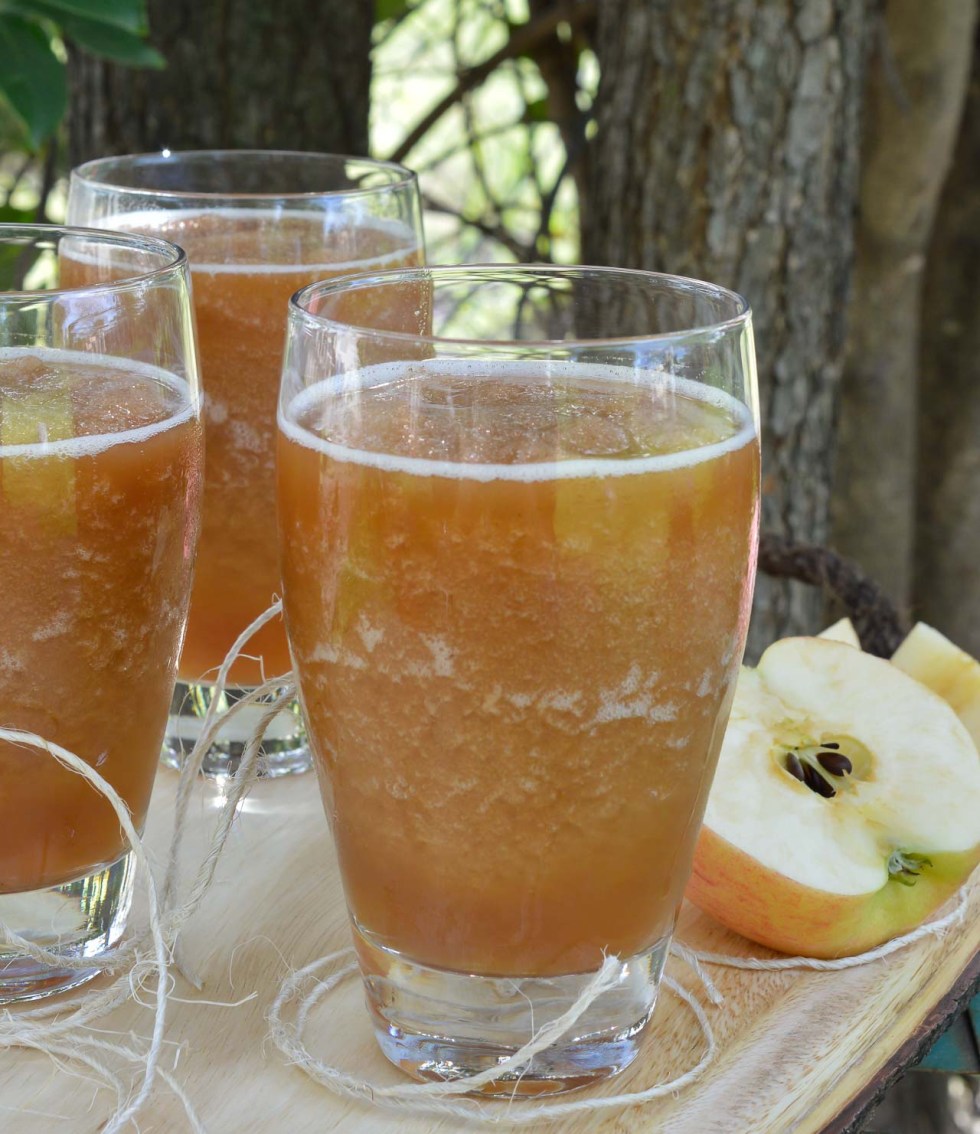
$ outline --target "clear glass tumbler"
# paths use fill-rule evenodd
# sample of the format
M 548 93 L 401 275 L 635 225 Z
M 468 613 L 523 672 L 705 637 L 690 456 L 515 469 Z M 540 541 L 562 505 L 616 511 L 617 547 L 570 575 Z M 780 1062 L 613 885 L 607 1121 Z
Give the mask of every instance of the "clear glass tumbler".
M 419 264 L 423 259 L 420 203 L 415 175 L 398 165 L 317 153 L 241 150 L 151 154 L 100 159 L 81 166 L 72 173 L 68 209 L 70 222 L 159 235 L 184 247 L 190 259 L 204 392 L 207 446 L 202 530 L 187 635 L 164 756 L 165 763 L 176 768 L 199 736 L 219 666 L 238 636 L 280 593 L 275 512 L 275 416 L 288 299 L 293 292 L 312 281 L 356 271 Z M 230 671 L 226 702 L 291 668 L 281 618 L 260 629 Z M 261 772 L 271 776 L 307 770 L 311 761 L 297 708 L 284 710 L 267 731 L 260 758 Z M 219 776 L 235 771 L 258 709 L 238 716 L 204 758 L 203 772 Z M 371 296 L 362 297 L 370 318 Z
M 0 727 L 39 734 L 89 762 L 118 791 L 142 830 L 164 736 L 188 607 L 203 471 L 203 435 L 187 263 L 180 249 L 161 240 L 68 228 L 0 225 Z M 84 779 L 36 748 L 0 741 L 0 921 L 34 943 L 74 959 L 95 958 L 120 938 L 130 904 L 135 866 L 114 810 Z M 94 968 L 53 968 L 0 947 L 0 1003 L 58 992 L 96 974 Z
M 574 1032 L 489 1089 L 532 1094 L 575 1087 L 618 1071 L 632 1060 L 651 1012 L 727 718 L 749 617 L 757 538 L 759 473 L 757 402 L 750 311 L 741 297 L 711 284 L 634 271 L 499 265 L 395 271 L 312 285 L 291 304 L 279 413 L 279 506 L 286 624 L 326 809 L 332 828 L 369 1006 L 380 1045 L 390 1061 L 419 1078 L 452 1078 L 493 1068 L 569 1007 L 609 955 L 618 962 L 616 985 L 592 1003 Z M 385 325 L 363 318 L 358 293 L 384 299 Z

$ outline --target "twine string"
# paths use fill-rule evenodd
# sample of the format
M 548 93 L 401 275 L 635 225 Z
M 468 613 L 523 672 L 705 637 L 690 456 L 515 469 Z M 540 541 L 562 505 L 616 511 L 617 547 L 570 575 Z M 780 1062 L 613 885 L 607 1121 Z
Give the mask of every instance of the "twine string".
M 246 628 L 233 643 L 219 669 L 202 725 L 202 731 L 182 767 L 175 803 L 173 834 L 163 889 L 163 899 L 166 906 L 172 902 L 177 883 L 180 855 L 189 803 L 206 754 L 219 730 L 233 715 L 228 710 L 218 719 L 218 707 L 225 691 L 231 667 L 243 651 L 249 640 L 263 627 L 282 613 L 282 599 L 277 599 Z M 260 686 L 268 691 L 269 681 Z M 290 678 L 286 676 L 280 682 L 288 682 Z M 240 700 L 233 708 L 242 705 Z
M 276 677 L 267 681 L 230 707 L 211 731 L 203 732 L 201 740 L 209 745 L 223 724 L 237 713 L 258 703 L 262 706 L 262 711 L 246 743 L 238 769 L 230 781 L 212 840 L 199 866 L 188 896 L 183 903 L 168 913 L 168 929 L 176 935 L 197 909 L 209 890 L 220 857 L 243 798 L 258 777 L 259 754 L 266 730 L 271 722 L 296 696 L 293 684 L 284 684 L 284 677 Z M 176 861 L 177 848 L 172 844 L 168 865 Z M 272 701 L 264 700 L 276 690 L 280 690 Z M 174 840 L 178 837 L 175 827 Z
M 0 922 L 0 945 L 57 968 L 100 969 L 116 978 L 107 988 L 83 990 L 33 1008 L 0 1011 L 0 1047 L 22 1046 L 45 1052 L 56 1064 L 86 1069 L 116 1094 L 116 1110 L 103 1130 L 116 1134 L 143 1108 L 158 1079 L 178 1098 L 193 1134 L 207 1134 L 186 1092 L 171 1072 L 159 1066 L 163 1043 L 171 967 L 183 928 L 206 896 L 241 803 L 257 778 L 260 746 L 270 722 L 296 694 L 291 674 L 269 679 L 219 714 L 218 708 L 232 664 L 254 633 L 282 612 L 278 600 L 239 636 L 219 671 L 199 736 L 181 769 L 163 886 L 158 895 L 144 847 L 124 800 L 93 767 L 73 753 L 35 734 L 0 728 L 0 740 L 38 750 L 87 780 L 113 807 L 147 889 L 148 925 L 99 958 L 68 958 L 25 939 Z M 702 1033 L 703 1051 L 695 1066 L 669 1080 L 640 1090 L 560 1102 L 489 1102 L 460 1098 L 510 1074 L 519 1080 L 534 1057 L 557 1043 L 601 996 L 620 982 L 621 961 L 609 955 L 562 1015 L 534 1031 L 526 1043 L 499 1064 L 473 1075 L 423 1083 L 375 1084 L 315 1058 L 305 1046 L 304 1035 L 312 1011 L 328 994 L 359 971 L 349 948 L 315 960 L 284 979 L 268 1013 L 269 1035 L 284 1056 L 316 1082 L 343 1096 L 393 1109 L 459 1117 L 492 1125 L 502 1123 L 523 1125 L 581 1113 L 633 1107 L 682 1090 L 703 1075 L 716 1055 L 717 1043 L 705 1009 L 696 994 L 667 974 L 662 984 L 690 1009 Z M 206 850 L 183 901 L 178 901 L 181 856 L 189 806 L 205 753 L 225 725 L 244 709 L 257 705 L 261 710 L 249 734 L 239 767 L 226 783 L 222 807 Z M 753 958 L 696 950 L 679 941 L 671 942 L 670 955 L 688 966 L 710 1002 L 719 1007 L 724 999 L 703 966 L 713 965 L 760 971 L 803 969 L 833 971 L 871 963 L 933 935 L 942 935 L 964 918 L 969 901 L 964 888 L 953 911 L 879 947 L 853 957 L 825 960 L 805 957 Z M 147 1043 L 132 1035 L 132 1044 L 95 1038 L 85 1030 L 91 1022 L 133 998 L 148 979 L 153 985 L 153 1027 Z M 145 1067 L 139 1089 L 131 1093 L 109 1062 L 113 1059 Z
M 631 1108 L 677 1092 L 692 1084 L 706 1071 L 716 1054 L 717 1042 L 706 1011 L 696 995 L 669 975 L 663 976 L 663 985 L 687 1005 L 700 1027 L 705 1049 L 695 1066 L 667 1081 L 634 1091 L 555 1103 L 539 1101 L 525 1103 L 510 1102 L 503 1110 L 499 1099 L 489 1103 L 455 1098 L 527 1067 L 534 1055 L 556 1043 L 594 1002 L 615 983 L 614 973 L 621 962 L 610 956 L 565 1014 L 533 1035 L 529 1041 L 505 1061 L 476 1075 L 461 1076 L 451 1080 L 401 1084 L 394 1086 L 376 1084 L 315 1057 L 305 1044 L 304 1035 L 311 1011 L 321 1000 L 359 970 L 352 949 L 344 949 L 322 957 L 290 975 L 283 982 L 268 1014 L 270 1037 L 286 1058 L 314 1081 L 343 1097 L 365 1101 L 384 1108 L 451 1116 L 492 1125 L 502 1122 L 525 1124 L 602 1110 Z M 941 936 L 964 917 L 969 901 L 964 887 L 954 910 L 878 947 L 851 957 L 828 960 L 804 957 L 750 958 L 697 950 L 677 940 L 671 942 L 670 955 L 688 966 L 710 1002 L 718 1008 L 725 1000 L 703 965 L 712 964 L 761 971 L 800 969 L 834 971 L 872 963 L 931 936 Z M 295 1003 L 294 1019 L 287 1019 L 287 1012 Z
M 358 972 L 354 951 L 347 947 L 315 961 L 285 978 L 268 1014 L 271 1038 L 286 1058 L 316 1082 L 340 1095 L 390 1109 L 456 1117 L 492 1125 L 502 1123 L 522 1125 L 588 1112 L 633 1107 L 681 1090 L 698 1079 L 713 1061 L 718 1046 L 707 1014 L 695 995 L 670 976 L 663 977 L 663 985 L 686 1004 L 700 1026 L 705 1051 L 693 1067 L 671 1079 L 637 1091 L 552 1103 L 537 1101 L 529 1103 L 504 1102 L 499 1098 L 491 1102 L 455 1098 L 525 1069 L 535 1055 L 552 1046 L 569 1031 L 588 1008 L 620 981 L 621 961 L 610 954 L 567 1011 L 537 1032 L 507 1059 L 479 1073 L 442 1081 L 377 1085 L 312 1056 L 302 1037 L 312 1009 L 329 993 Z M 296 1001 L 295 1019 L 287 1020 L 285 1011 Z
M 172 1074 L 158 1067 L 163 1045 L 171 961 L 180 931 L 206 895 L 241 801 L 257 778 L 259 749 L 270 721 L 295 694 L 288 677 L 269 680 L 247 694 L 219 717 L 216 710 L 231 665 L 253 634 L 282 610 L 278 600 L 239 636 L 220 669 L 201 733 L 181 770 L 164 886 L 159 897 L 141 837 L 125 802 L 97 770 L 74 753 L 33 733 L 0 728 L 0 740 L 39 750 L 88 781 L 112 806 L 146 887 L 149 923 L 122 945 L 94 958 L 64 956 L 27 940 L 0 921 L 0 945 L 58 969 L 97 970 L 118 976 L 107 989 L 86 989 L 33 1008 L 0 1010 L 0 1047 L 23 1046 L 47 1053 L 54 1061 L 84 1065 L 117 1094 L 117 1108 L 104 1128 L 106 1134 L 117 1134 L 144 1107 L 158 1076 L 176 1095 L 194 1134 L 206 1134 L 187 1094 Z M 181 905 L 177 901 L 178 865 L 188 806 L 205 753 L 224 724 L 238 712 L 258 703 L 263 709 L 250 734 L 238 769 L 227 785 L 219 819 L 189 895 Z M 148 1044 L 133 1046 L 93 1038 L 83 1033 L 85 1026 L 136 996 L 136 990 L 151 973 L 156 977 L 153 999 L 153 1025 Z M 106 1062 L 111 1056 L 144 1068 L 140 1086 L 128 1101 L 120 1078 Z
M 830 959 L 824 959 L 801 956 L 766 958 L 747 957 L 697 950 L 674 942 L 670 951 L 676 955 L 689 954 L 682 959 L 721 966 L 753 971 L 784 971 L 794 969 L 806 969 L 816 971 L 839 971 L 870 963 L 891 955 L 930 936 L 943 937 L 954 925 L 963 923 L 969 903 L 967 891 L 964 886 L 959 892 L 956 905 L 951 911 L 879 946 L 852 956 Z
M 106 1130 L 107 1134 L 117 1130 L 142 1107 L 151 1090 L 162 1044 L 166 1010 L 166 986 L 169 978 L 167 945 L 164 940 L 156 889 L 149 863 L 127 806 L 112 786 L 94 768 L 66 749 L 35 734 L 20 730 L 0 729 L 0 741 L 41 750 L 94 785 L 112 806 L 145 882 L 147 892 L 149 929 L 157 978 L 154 1018 L 150 1045 L 146 1055 L 146 1068 L 141 1087 L 131 1102 L 118 1109 Z M 35 946 L 1 924 L 2 939 L 46 963 L 62 967 L 64 960 L 58 954 Z M 93 967 L 91 960 L 82 965 L 83 958 L 74 958 L 68 968 Z
M 724 998 L 703 966 L 704 957 L 695 950 L 675 939 L 671 939 L 668 953 L 688 965 L 693 971 L 698 981 L 713 1005 L 718 1006 L 724 1003 Z

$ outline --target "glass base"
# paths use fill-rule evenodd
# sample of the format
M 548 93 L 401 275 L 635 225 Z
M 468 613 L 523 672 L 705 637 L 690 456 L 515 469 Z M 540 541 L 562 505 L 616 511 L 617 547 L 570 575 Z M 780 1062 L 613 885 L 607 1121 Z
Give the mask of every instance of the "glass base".
M 259 753 L 259 775 L 266 778 L 302 773 L 311 769 L 312 762 L 298 702 L 292 701 L 271 721 Z M 213 685 L 176 683 L 161 759 L 165 766 L 179 770 L 200 736 L 205 717 L 214 695 Z M 213 778 L 234 775 L 239 766 L 249 738 L 263 710 L 260 703 L 243 709 L 223 727 L 218 739 L 209 749 L 202 764 L 202 774 Z M 221 696 L 217 709 L 222 712 L 251 691 L 246 688 L 227 688 Z M 271 693 L 268 700 L 275 700 L 276 693 Z
M 356 947 L 360 957 L 367 1002 L 378 1042 L 386 1058 L 410 1075 L 421 1080 L 450 1080 L 479 1073 L 500 1064 L 529 1041 L 536 1032 L 570 1008 L 595 973 L 580 973 L 549 977 L 489 977 L 448 971 L 417 964 L 371 941 L 367 935 L 355 928 Z M 531 1096 L 577 1089 L 620 1072 L 635 1059 L 644 1027 L 652 1014 L 669 943 L 666 937 L 647 952 L 622 961 L 617 983 L 587 1009 L 570 1033 L 534 1058 L 522 1071 L 505 1073 L 475 1093 L 482 1095 Z
M 117 943 L 124 930 L 132 899 L 136 869 L 134 856 L 128 851 L 113 863 L 91 874 L 70 882 L 44 889 L 0 895 L 0 920 L 11 929 L 34 944 L 74 959 L 97 957 Z M 21 954 L 0 949 L 0 1004 L 37 999 L 67 990 L 88 981 L 100 973 L 98 968 L 54 968 Z

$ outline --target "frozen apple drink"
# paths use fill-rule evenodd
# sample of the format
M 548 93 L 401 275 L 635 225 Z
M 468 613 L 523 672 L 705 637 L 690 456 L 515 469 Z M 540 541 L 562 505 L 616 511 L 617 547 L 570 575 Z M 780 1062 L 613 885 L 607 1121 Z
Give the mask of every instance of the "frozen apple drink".
M 744 644 L 752 586 L 758 507 L 759 457 L 746 309 L 729 292 L 638 272 L 498 267 L 398 271 L 304 290 L 293 303 L 279 412 L 279 499 L 285 614 L 298 680 L 379 1043 L 391 1060 L 425 1078 L 436 1061 L 455 1074 L 492 1066 L 570 1004 L 609 955 L 621 964 L 618 994 L 591 1007 L 580 1021 L 578 1038 L 540 1056 L 522 1074 L 519 1090 L 562 1089 L 611 1072 L 631 1060 L 649 1013 L 684 886 Z M 415 285 L 416 332 L 350 324 L 351 300 L 362 287 L 406 301 Z M 732 322 L 685 337 L 687 319 L 716 318 L 723 310 Z

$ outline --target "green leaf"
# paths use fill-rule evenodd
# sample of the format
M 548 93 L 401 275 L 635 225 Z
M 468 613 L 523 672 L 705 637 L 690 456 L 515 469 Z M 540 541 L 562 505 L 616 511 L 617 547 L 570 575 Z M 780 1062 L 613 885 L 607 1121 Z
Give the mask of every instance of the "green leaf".
M 550 118 L 547 100 L 542 98 L 527 103 L 525 107 L 524 118 L 525 122 L 548 122 Z
M 145 35 L 148 30 L 148 22 L 146 12 L 146 0 L 0 0 L 0 11 L 10 11 L 27 17 L 51 19 L 60 24 L 69 17 L 81 18 L 112 26 L 135 35 Z
M 91 54 L 131 67 L 161 69 L 167 64 L 159 52 L 137 36 L 114 26 L 87 19 L 65 16 L 62 22 L 62 29 L 65 37 Z
M 413 6 L 410 0 L 375 0 L 375 23 L 380 23 L 390 19 L 395 19 L 403 17 L 411 11 Z
M 21 250 L 16 244 L 8 244 L 0 247 L 0 291 L 9 291 L 17 289 L 18 279 L 18 267 Z
M 25 18 L 49 20 L 58 26 L 63 36 L 93 55 L 128 66 L 159 69 L 165 67 L 165 61 L 158 51 L 144 42 L 142 36 L 146 29 L 145 18 L 136 22 L 139 28 L 134 32 L 107 18 L 113 12 L 101 10 L 98 0 L 0 0 L 0 10 L 5 6 Z M 92 16 L 80 15 L 70 9 L 88 7 L 97 9 Z M 131 7 L 143 7 L 126 0 Z
M 37 25 L 17 16 L 0 13 L 0 92 L 26 127 L 32 147 L 36 149 L 58 127 L 67 107 L 67 85 L 64 65 L 57 59 L 43 30 Z
M 33 209 L 28 209 L 18 208 L 8 204 L 0 206 L 0 223 L 26 224 L 34 221 L 35 217 L 35 213 Z
M 26 153 L 30 151 L 26 126 L 20 116 L 16 114 L 7 100 L 0 94 L 0 153 Z

